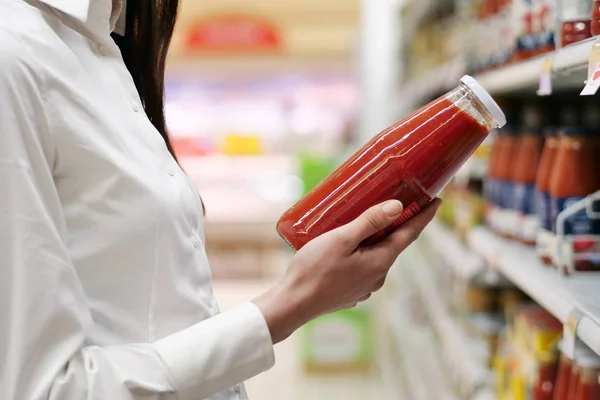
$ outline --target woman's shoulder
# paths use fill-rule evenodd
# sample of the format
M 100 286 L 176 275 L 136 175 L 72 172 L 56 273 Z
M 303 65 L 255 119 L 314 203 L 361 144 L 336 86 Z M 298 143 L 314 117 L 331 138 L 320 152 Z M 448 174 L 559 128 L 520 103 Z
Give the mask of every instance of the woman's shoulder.
M 0 66 L 9 68 L 26 65 L 31 68 L 43 66 L 44 58 L 52 58 L 52 34 L 59 19 L 34 6 L 35 2 L 20 0 L 0 0 L 0 42 Z

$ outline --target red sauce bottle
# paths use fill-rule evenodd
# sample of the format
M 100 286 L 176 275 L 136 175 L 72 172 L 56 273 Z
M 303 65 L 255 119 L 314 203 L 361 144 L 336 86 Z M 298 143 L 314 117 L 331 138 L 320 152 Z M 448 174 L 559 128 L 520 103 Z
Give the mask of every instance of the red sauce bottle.
M 535 54 L 537 43 L 537 38 L 534 32 L 534 26 L 535 22 L 534 15 L 533 2 L 530 0 L 514 0 L 512 5 L 511 16 L 511 26 L 515 40 L 515 50 L 512 61 L 519 61 L 527 59 Z
M 504 138 L 503 144 L 499 152 L 497 161 L 498 165 L 497 171 L 499 208 L 496 218 L 496 230 L 501 236 L 511 238 L 514 232 L 514 185 L 513 172 L 514 158 L 518 149 L 520 137 L 515 131 L 503 131 Z
M 593 5 L 592 11 L 590 16 L 591 20 L 591 34 L 594 36 L 600 35 L 600 0 L 594 0 Z
M 560 8 L 560 38 L 562 47 L 584 40 L 588 38 L 592 37 L 591 29 L 590 12 L 592 8 L 592 0 L 562 0 Z
M 556 380 L 553 400 L 567 400 L 568 396 L 569 384 L 573 366 L 573 359 L 564 353 L 562 353 L 560 359 L 559 363 L 559 367 Z
M 548 354 L 538 361 L 537 371 L 532 388 L 532 400 L 553 400 L 555 388 L 554 385 L 557 375 L 557 364 L 555 356 Z
M 483 141 L 492 129 L 505 124 L 505 116 L 489 94 L 472 77 L 464 76 L 456 89 L 418 110 L 400 122 L 378 134 L 349 159 L 293 206 L 283 214 L 277 225 L 277 231 L 293 249 L 298 250 L 311 240 L 320 235 L 350 222 L 370 207 L 390 199 L 400 200 L 404 205 L 404 212 L 390 227 L 367 240 L 366 245 L 380 242 L 397 227 L 415 215 L 435 198 L 469 157 Z
M 600 235 L 600 220 L 588 218 L 585 209 L 567 218 L 561 227 L 556 226 L 558 214 L 575 202 L 584 198 L 600 189 L 600 171 L 598 139 L 599 132 L 593 129 L 573 127 L 571 128 L 563 128 L 556 155 L 555 167 L 550 182 L 551 210 L 555 233 L 564 231 L 565 239 L 569 241 L 572 249 L 571 253 L 564 258 L 559 252 L 560 259 L 554 259 L 554 265 L 563 271 L 568 264 L 572 263 L 576 271 L 600 271 L 600 264 L 593 253 L 596 245 L 595 241 L 590 241 L 591 236 Z M 565 245 L 560 245 L 556 249 L 564 249 Z
M 600 356 L 594 354 L 590 354 L 578 360 L 579 374 L 579 379 L 575 391 L 574 400 L 600 400 Z
M 499 146 L 501 142 L 501 137 L 496 130 L 494 137 L 494 141 L 493 141 L 489 159 L 487 172 L 484 183 L 485 211 L 485 220 L 489 228 L 493 228 L 492 224 L 492 220 L 497 204 L 495 193 L 495 184 L 496 186 L 495 174 L 497 162 L 496 162 Z
M 518 214 L 517 229 L 517 239 L 527 245 L 534 246 L 539 225 L 539 221 L 536 214 L 535 203 L 535 193 L 537 173 L 543 150 L 544 140 L 539 129 L 535 129 L 527 130 L 521 139 L 519 150 L 515 159 L 514 180 L 515 178 L 515 208 Z
M 544 54 L 555 50 L 556 46 L 555 42 L 556 20 L 558 9 L 558 0 L 538 0 L 534 2 L 534 9 L 537 26 L 537 49 L 535 53 L 537 55 Z
M 511 166 L 512 170 L 511 177 L 513 194 L 509 212 L 511 220 L 508 231 L 509 236 L 531 245 L 535 244 L 535 237 L 537 233 L 538 221 L 535 212 L 535 184 L 538 166 L 543 148 L 543 138 L 540 132 L 541 113 L 538 107 L 528 103 L 523 109 L 523 123 L 516 151 L 513 156 Z
M 554 162 L 558 145 L 557 128 L 549 126 L 544 129 L 543 134 L 545 138 L 545 142 L 536 177 L 536 213 L 539 224 L 536 240 L 536 247 L 538 256 L 543 263 L 547 265 L 551 265 L 552 261 L 551 257 L 550 244 L 553 234 L 552 222 L 550 206 L 550 195 L 549 191 L 551 174 L 554 166 Z

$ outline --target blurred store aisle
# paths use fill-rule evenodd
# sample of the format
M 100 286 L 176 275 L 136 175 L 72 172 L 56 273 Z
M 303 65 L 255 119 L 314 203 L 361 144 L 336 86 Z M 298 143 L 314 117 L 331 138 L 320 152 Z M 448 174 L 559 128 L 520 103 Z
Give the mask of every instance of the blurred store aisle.
M 261 375 L 254 378 L 247 382 L 247 389 L 251 400 L 343 400 L 352 400 L 379 399 L 390 398 L 385 387 L 377 376 L 343 375 L 332 376 L 310 375 L 304 374 L 301 368 L 299 350 L 298 335 L 275 347 L 277 363 L 274 368 Z M 256 282 L 230 282 L 216 281 L 214 285 L 215 294 L 223 311 L 254 297 L 269 287 L 270 283 L 266 281 Z

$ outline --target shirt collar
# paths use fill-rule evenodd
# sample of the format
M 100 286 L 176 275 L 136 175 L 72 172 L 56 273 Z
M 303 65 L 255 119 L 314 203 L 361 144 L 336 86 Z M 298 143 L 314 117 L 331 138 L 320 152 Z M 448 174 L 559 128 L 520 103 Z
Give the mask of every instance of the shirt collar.
M 124 13 L 125 5 L 125 0 L 38 0 L 45 4 L 76 19 L 84 24 L 95 23 L 102 21 L 109 23 L 109 29 L 112 31 L 119 20 L 120 15 Z

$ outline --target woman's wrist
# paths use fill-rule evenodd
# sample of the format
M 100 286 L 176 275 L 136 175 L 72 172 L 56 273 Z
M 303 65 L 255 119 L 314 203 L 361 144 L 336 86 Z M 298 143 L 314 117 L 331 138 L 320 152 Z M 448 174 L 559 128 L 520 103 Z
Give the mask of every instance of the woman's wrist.
M 306 294 L 289 284 L 283 282 L 274 286 L 269 290 L 252 301 L 261 311 L 266 321 L 271 334 L 273 344 L 279 343 L 287 338 L 295 331 L 313 318 L 308 311 L 310 307 L 307 307 L 309 300 Z

